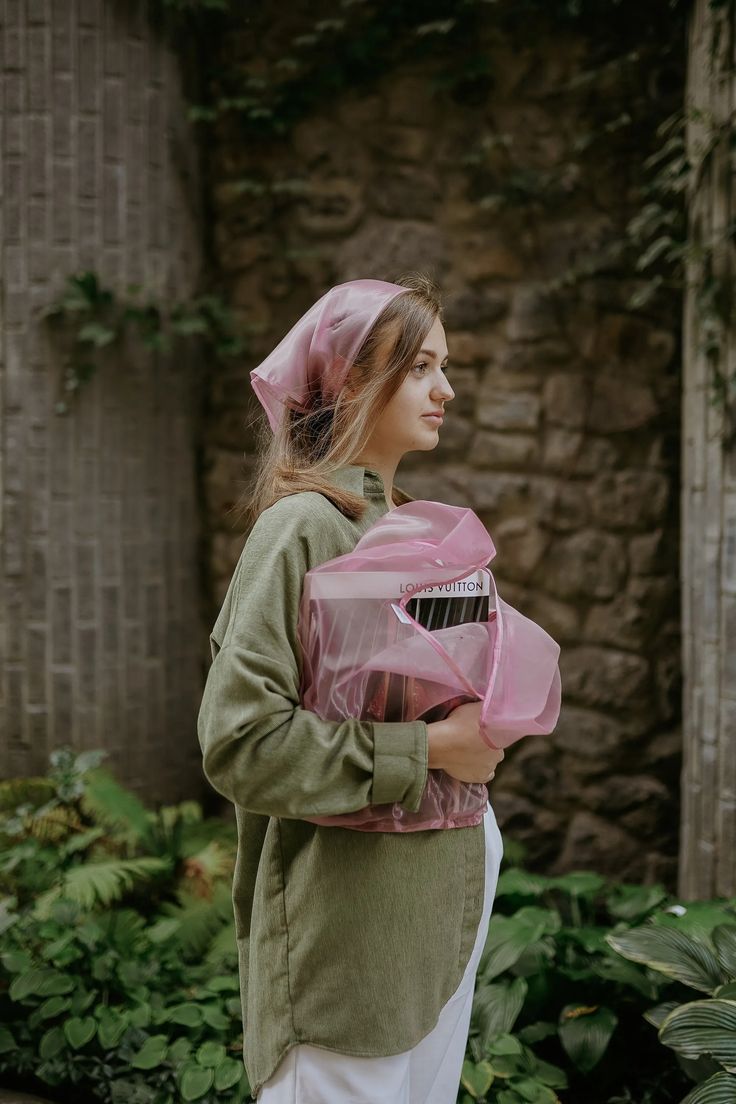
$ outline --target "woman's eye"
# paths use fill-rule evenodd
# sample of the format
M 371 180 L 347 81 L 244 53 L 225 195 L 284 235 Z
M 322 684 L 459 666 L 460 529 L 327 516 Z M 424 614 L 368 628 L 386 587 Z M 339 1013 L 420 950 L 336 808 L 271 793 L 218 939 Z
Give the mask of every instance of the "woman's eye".
M 414 370 L 421 370 L 426 369 L 427 365 L 427 363 L 425 362 L 421 362 L 415 365 L 414 366 Z

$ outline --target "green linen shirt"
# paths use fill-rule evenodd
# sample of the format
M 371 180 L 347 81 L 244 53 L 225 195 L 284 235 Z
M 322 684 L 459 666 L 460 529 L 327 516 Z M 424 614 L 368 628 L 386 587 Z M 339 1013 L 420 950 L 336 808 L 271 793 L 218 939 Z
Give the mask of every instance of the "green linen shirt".
M 280 500 L 260 514 L 247 539 L 210 638 L 213 660 L 206 682 L 197 725 L 204 772 L 213 787 L 235 804 L 238 838 L 233 895 L 244 1028 L 244 1062 L 253 1093 L 257 1093 L 291 1047 L 302 1042 L 350 1055 L 383 1056 L 409 1050 L 433 1028 L 440 1011 L 460 983 L 474 943 L 482 911 L 485 870 L 484 823 L 468 828 L 396 833 L 373 833 L 316 825 L 300 818 L 352 812 L 372 803 L 397 802 L 416 812 L 427 777 L 428 734 L 425 722 L 326 721 L 299 706 L 300 660 L 296 629 L 304 573 L 312 567 L 352 550 L 360 535 L 389 510 L 380 474 L 358 465 L 344 465 L 329 479 L 367 498 L 365 517 L 351 522 L 323 494 L 303 491 Z

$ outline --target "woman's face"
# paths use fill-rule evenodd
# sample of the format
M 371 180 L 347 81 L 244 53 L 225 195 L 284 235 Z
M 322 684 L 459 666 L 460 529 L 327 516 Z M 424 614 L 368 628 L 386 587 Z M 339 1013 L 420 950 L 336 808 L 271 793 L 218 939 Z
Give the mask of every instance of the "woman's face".
M 368 444 L 371 454 L 399 457 L 408 451 L 429 450 L 437 446 L 442 420 L 434 414 L 443 412 L 444 406 L 455 394 L 445 374 L 448 353 L 444 328 L 440 320 L 436 319 L 410 369 L 398 389 L 382 412 Z

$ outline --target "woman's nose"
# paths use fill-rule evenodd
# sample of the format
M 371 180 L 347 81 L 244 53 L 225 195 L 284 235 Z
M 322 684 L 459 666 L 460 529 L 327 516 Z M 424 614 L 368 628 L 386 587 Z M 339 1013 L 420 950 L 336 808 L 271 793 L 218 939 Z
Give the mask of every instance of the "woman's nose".
M 447 378 L 443 375 L 441 379 L 434 388 L 432 393 L 434 398 L 438 401 L 449 401 L 455 397 L 455 393 L 450 384 Z

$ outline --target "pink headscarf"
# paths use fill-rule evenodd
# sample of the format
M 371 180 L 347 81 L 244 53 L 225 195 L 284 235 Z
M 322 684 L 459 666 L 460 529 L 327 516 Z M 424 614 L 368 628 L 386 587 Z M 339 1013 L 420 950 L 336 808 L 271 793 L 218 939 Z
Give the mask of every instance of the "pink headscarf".
M 253 389 L 266 412 L 273 432 L 278 428 L 285 405 L 302 408 L 311 394 L 321 394 L 324 405 L 332 404 L 345 382 L 356 355 L 372 326 L 386 305 L 399 294 L 410 289 L 397 284 L 373 279 L 359 279 L 333 286 L 304 314 L 263 362 L 250 373 Z

